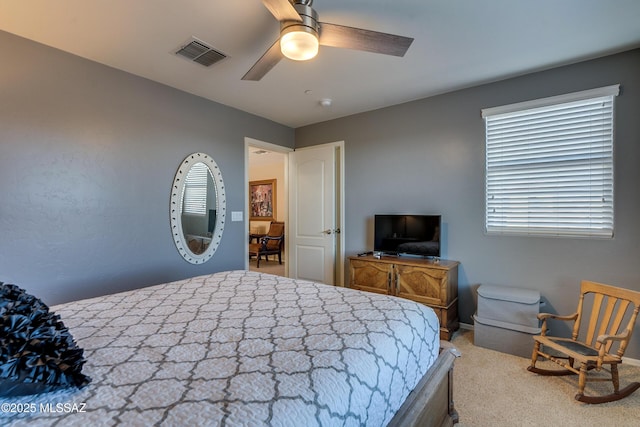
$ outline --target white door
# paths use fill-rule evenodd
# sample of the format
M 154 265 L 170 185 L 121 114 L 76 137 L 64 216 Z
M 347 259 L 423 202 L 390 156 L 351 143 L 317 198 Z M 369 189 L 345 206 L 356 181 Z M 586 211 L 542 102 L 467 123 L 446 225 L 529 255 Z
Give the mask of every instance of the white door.
M 339 228 L 338 221 L 340 216 L 337 208 L 339 204 L 336 195 L 338 184 L 337 150 L 339 146 L 335 144 L 326 144 L 319 146 L 299 149 L 289 154 L 290 189 L 289 236 L 289 273 L 290 277 L 311 280 L 331 285 L 336 284 L 336 273 L 337 263 L 336 259 Z

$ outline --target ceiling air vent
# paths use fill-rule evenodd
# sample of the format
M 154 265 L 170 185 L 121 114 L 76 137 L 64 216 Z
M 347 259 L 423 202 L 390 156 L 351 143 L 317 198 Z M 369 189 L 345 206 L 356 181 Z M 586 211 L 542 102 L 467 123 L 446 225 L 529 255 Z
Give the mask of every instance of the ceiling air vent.
M 220 52 L 203 42 L 194 38 L 193 38 L 184 45 L 178 50 L 175 53 L 189 60 L 208 67 L 226 58 L 228 56 L 221 52 Z

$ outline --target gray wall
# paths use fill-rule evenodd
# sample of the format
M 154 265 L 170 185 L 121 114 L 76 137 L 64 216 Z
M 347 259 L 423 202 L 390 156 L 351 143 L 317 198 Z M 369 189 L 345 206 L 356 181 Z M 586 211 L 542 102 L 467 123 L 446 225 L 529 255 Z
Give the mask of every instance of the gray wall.
M 383 109 L 296 129 L 296 147 L 345 140 L 346 220 L 343 230 L 346 234 L 346 252 L 350 255 L 373 247 L 372 216 L 376 213 L 441 213 L 443 217 L 443 257 L 461 261 L 459 283 L 461 322 L 471 323 L 475 307 L 475 290 L 479 284 L 505 285 L 539 290 L 548 301 L 547 310 L 568 314 L 575 310 L 580 280 L 587 279 L 640 290 L 640 190 L 640 167 L 640 49 L 624 53 L 476 87 Z M 484 124 L 479 111 L 484 108 L 593 88 L 621 83 L 622 93 L 616 100 L 615 185 L 615 239 L 605 240 L 558 238 L 485 236 L 483 232 L 484 210 Z M 637 333 L 628 352 L 631 357 L 640 358 L 640 333 Z M 568 331 L 557 324 L 557 330 Z
M 221 169 L 227 188 L 227 211 L 244 210 L 244 136 L 292 147 L 300 147 L 341 140 L 346 141 L 346 249 L 349 255 L 372 247 L 372 216 L 376 213 L 425 212 L 443 214 L 443 257 L 460 260 L 460 320 L 470 323 L 475 305 L 474 288 L 479 284 L 496 284 L 538 289 L 549 302 L 548 310 L 564 313 L 574 310 L 580 279 L 589 279 L 640 290 L 639 243 L 640 173 L 640 50 L 490 84 L 311 126 L 293 131 L 287 127 L 1 32 L 0 49 L 3 54 L 0 85 L 0 281 L 16 283 L 51 304 L 244 266 L 244 222 L 227 222 L 222 243 L 214 258 L 204 265 L 192 266 L 183 260 L 173 246 L 169 229 L 169 192 L 176 169 L 187 154 L 200 150 L 213 156 Z M 622 84 L 622 94 L 616 100 L 616 237 L 611 240 L 493 237 L 483 235 L 484 126 L 479 111 L 483 108 L 617 83 Z M 640 334 L 636 334 L 628 355 L 640 359 Z
M 292 147 L 294 130 L 264 119 L 5 33 L 0 31 L 0 51 L 3 55 L 0 73 L 0 281 L 18 284 L 51 304 L 169 281 L 217 271 L 244 267 L 244 223 L 227 221 L 221 245 L 213 259 L 203 265 L 193 266 L 181 258 L 172 241 L 169 222 L 170 191 L 176 169 L 187 155 L 193 152 L 204 152 L 213 156 L 220 168 L 226 185 L 227 211 L 243 211 L 245 204 L 244 163 L 244 136 Z

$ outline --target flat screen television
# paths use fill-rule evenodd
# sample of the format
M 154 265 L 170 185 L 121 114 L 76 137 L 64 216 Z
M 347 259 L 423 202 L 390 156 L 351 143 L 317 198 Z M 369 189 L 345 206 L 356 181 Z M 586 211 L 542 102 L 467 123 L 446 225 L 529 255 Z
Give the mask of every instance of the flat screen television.
M 428 257 L 440 257 L 440 241 L 441 215 L 374 215 L 374 250 L 391 255 L 410 255 Z

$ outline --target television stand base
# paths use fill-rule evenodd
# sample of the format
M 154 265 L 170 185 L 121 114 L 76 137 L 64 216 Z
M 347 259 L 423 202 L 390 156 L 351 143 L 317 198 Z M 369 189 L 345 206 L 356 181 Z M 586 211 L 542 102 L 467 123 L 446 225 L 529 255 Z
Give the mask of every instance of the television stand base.
M 363 257 L 349 257 L 350 278 L 349 287 L 360 290 L 391 295 L 412 300 L 424 304 L 433 308 L 439 318 L 441 339 L 450 340 L 451 336 L 459 327 L 458 304 L 458 268 L 459 262 L 443 259 L 433 260 L 403 257 L 382 257 L 367 256 Z

